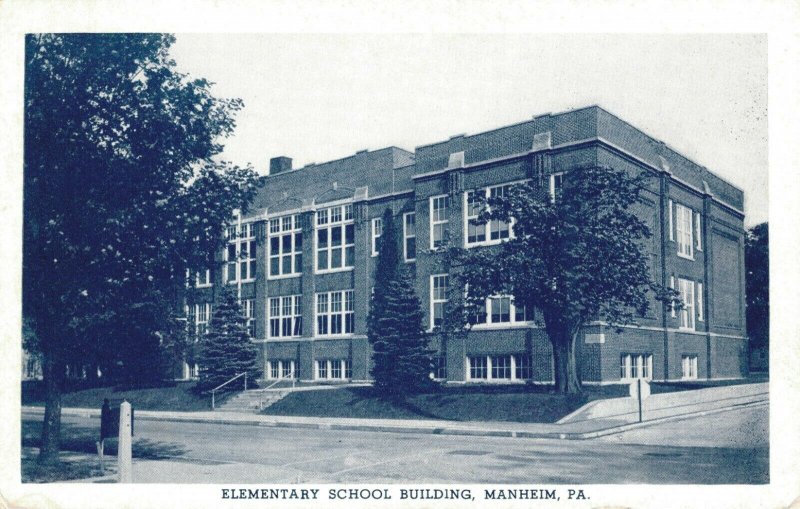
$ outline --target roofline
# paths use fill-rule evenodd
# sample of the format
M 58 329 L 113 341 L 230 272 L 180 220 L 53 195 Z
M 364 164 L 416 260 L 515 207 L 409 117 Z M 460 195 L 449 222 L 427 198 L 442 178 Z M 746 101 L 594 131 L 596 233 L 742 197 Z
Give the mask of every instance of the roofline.
M 412 180 L 423 180 L 437 177 L 454 171 L 467 170 L 504 162 L 509 160 L 522 158 L 537 152 L 557 152 L 583 145 L 599 144 L 613 150 L 657 174 L 667 174 L 669 178 L 702 196 L 706 195 L 705 191 L 682 179 L 670 171 L 658 167 L 650 163 L 610 141 L 598 136 L 594 137 L 568 142 L 545 149 L 529 150 L 478 162 L 468 164 L 462 167 L 441 169 L 412 176 Z M 746 218 L 744 211 L 711 193 L 708 196 L 715 202 Z
M 341 158 L 330 160 L 319 163 L 310 163 L 304 166 L 272 175 L 263 175 L 259 178 L 265 179 L 282 175 L 290 174 L 300 170 L 317 168 L 329 164 L 344 161 L 355 157 L 362 154 L 375 154 L 393 149 L 402 151 L 414 158 L 415 158 L 415 153 L 394 145 L 390 145 L 385 147 L 373 150 L 363 150 Z
M 701 168 L 726 184 L 743 193 L 744 195 L 744 190 L 726 179 L 721 177 L 715 172 L 700 164 L 664 141 L 654 136 L 653 136 L 643 129 L 622 118 L 618 115 L 599 105 L 595 105 L 595 107 L 610 115 L 625 124 L 651 139 L 662 144 L 671 151 L 690 162 Z
M 556 113 L 547 113 L 535 115 L 529 119 L 505 125 L 471 134 L 461 134 L 453 136 L 448 139 L 420 145 L 416 146 L 414 150 L 421 148 L 428 147 L 449 142 L 453 139 L 459 137 L 463 137 L 467 138 L 481 135 L 504 129 L 529 123 L 543 117 L 550 117 L 559 116 L 583 110 L 594 108 L 602 108 L 595 104 L 590 105 L 563 111 Z

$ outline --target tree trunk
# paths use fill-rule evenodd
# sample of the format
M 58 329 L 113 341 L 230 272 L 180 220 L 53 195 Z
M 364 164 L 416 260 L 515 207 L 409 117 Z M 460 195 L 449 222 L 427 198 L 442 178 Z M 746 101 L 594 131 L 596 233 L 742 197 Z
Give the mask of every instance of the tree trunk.
M 64 369 L 62 364 L 54 359 L 52 354 L 44 354 L 43 359 L 43 375 L 46 393 L 44 419 L 42 429 L 40 453 L 38 459 L 40 463 L 56 461 L 60 450 L 61 412 L 61 393 Z
M 556 392 L 567 394 L 579 394 L 582 390 L 578 370 L 576 351 L 576 343 L 577 333 L 571 333 L 561 329 L 547 330 L 553 347 L 555 378 L 555 386 Z

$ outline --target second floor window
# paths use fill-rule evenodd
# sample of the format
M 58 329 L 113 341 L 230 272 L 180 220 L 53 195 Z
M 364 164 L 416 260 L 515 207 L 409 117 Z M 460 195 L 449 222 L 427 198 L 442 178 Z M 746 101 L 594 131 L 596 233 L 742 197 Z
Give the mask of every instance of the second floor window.
M 431 275 L 431 329 L 443 326 L 444 321 L 445 305 L 448 299 L 448 275 L 444 274 L 440 275 Z
M 225 280 L 229 283 L 235 283 L 241 281 L 251 281 L 255 279 L 256 275 L 256 252 L 255 225 L 251 223 L 230 226 L 226 228 L 227 245 L 225 252 Z
M 680 328 L 685 329 L 695 329 L 695 307 L 694 281 L 682 279 L 678 278 L 678 290 L 680 293 L 683 307 L 680 311 Z
M 448 236 L 449 230 L 449 199 L 447 195 L 443 195 L 430 198 L 430 219 L 431 223 L 430 234 L 431 238 L 430 245 L 431 249 L 436 249 L 444 246 Z
M 269 224 L 269 277 L 275 277 L 301 274 L 302 270 L 302 236 L 300 220 L 298 215 L 293 215 L 270 219 Z
M 294 337 L 298 337 L 302 336 L 302 295 L 294 295 L 292 296 L 273 297 L 269 298 L 268 310 L 269 338 Z
M 344 205 L 321 210 L 317 212 L 316 249 L 317 261 L 316 266 L 318 272 L 336 270 L 353 267 L 355 251 L 354 227 L 352 205 Z
M 354 311 L 353 290 L 347 290 L 343 291 L 336 291 L 316 294 L 316 334 L 319 336 L 330 336 L 348 334 L 354 333 Z
M 473 325 L 490 325 L 513 324 L 521 324 L 529 322 L 532 318 L 528 316 L 526 307 L 521 305 L 515 305 L 513 297 L 507 296 L 494 296 L 485 300 L 483 304 L 478 306 L 471 314 L 469 322 Z

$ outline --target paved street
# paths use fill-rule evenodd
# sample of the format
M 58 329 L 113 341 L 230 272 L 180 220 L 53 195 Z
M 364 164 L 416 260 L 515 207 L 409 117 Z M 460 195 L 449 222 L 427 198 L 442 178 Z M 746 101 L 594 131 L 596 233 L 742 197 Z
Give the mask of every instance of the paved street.
M 280 428 L 137 420 L 135 447 L 168 454 L 167 460 L 135 460 L 136 482 L 338 483 L 579 483 L 731 484 L 768 482 L 767 416 L 769 408 L 765 405 L 669 423 L 594 440 L 549 440 Z M 98 429 L 98 419 L 65 416 L 65 433 L 75 432 L 82 428 Z

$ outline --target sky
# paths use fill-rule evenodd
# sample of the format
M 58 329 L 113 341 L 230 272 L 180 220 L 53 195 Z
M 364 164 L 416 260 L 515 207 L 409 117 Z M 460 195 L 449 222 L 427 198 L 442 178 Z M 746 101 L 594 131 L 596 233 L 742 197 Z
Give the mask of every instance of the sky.
M 764 35 L 672 35 L 448 35 L 179 34 L 171 52 L 180 70 L 213 81 L 216 96 L 242 98 L 246 107 L 238 114 L 235 134 L 228 140 L 222 158 L 243 165 L 250 163 L 260 173 L 266 173 L 270 157 L 291 156 L 296 167 L 345 157 L 363 149 L 371 150 L 393 145 L 410 150 L 461 133 L 472 134 L 528 119 L 544 113 L 555 113 L 594 104 L 600 105 L 745 191 L 746 227 L 768 220 L 767 83 L 767 41 Z

